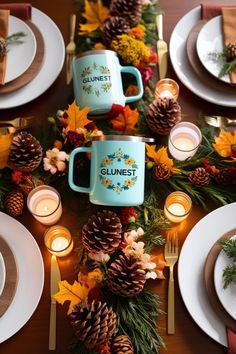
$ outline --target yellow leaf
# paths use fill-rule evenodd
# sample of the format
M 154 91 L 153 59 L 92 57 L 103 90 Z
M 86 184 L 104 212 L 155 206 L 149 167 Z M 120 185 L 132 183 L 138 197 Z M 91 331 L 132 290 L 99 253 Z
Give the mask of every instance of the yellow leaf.
M 57 293 L 53 296 L 56 300 L 58 303 L 62 304 L 66 301 L 70 301 L 70 305 L 67 314 L 69 315 L 72 311 L 74 306 L 81 302 L 82 301 L 87 297 L 89 290 L 89 289 L 83 286 L 76 281 L 71 285 L 66 281 L 60 281 L 59 284 L 59 292 Z
M 102 2 L 101 0 L 97 0 L 97 2 L 96 2 L 85 0 L 85 12 L 81 15 L 88 21 L 84 24 L 80 24 L 80 30 L 79 34 L 83 34 L 90 33 L 101 27 L 104 22 L 109 16 L 110 15 L 110 11 L 107 7 L 103 6 Z
M 227 132 L 222 129 L 221 129 L 218 137 L 215 137 L 215 144 L 213 144 L 213 146 L 220 156 L 225 157 L 232 157 L 232 145 L 236 144 L 236 130 L 235 130 L 232 132 Z
M 163 147 L 159 149 L 156 152 L 156 145 L 151 145 L 146 144 L 147 156 L 154 160 L 155 163 L 158 164 L 165 164 L 171 172 L 176 173 L 180 172 L 179 171 L 178 169 L 174 168 L 174 166 L 173 159 L 170 159 L 168 156 L 167 151 L 167 147 Z
M 132 110 L 128 105 L 126 106 L 125 106 L 122 113 L 118 113 L 120 114 L 115 118 L 111 120 L 111 123 L 113 127 L 113 129 L 124 132 L 123 133 L 123 135 L 132 135 L 135 131 L 136 130 L 135 126 L 138 120 L 139 114 L 137 110 L 137 109 Z
M 84 108 L 80 110 L 80 108 L 76 105 L 75 100 L 69 107 L 68 109 L 63 112 L 66 113 L 67 117 L 65 118 L 60 118 L 61 123 L 62 123 L 67 126 L 67 131 L 69 130 L 76 131 L 76 129 L 82 128 L 82 129 L 88 124 L 93 122 L 89 120 L 88 121 L 87 116 L 89 109 L 88 107 L 84 107 Z
M 84 286 L 90 290 L 91 289 L 92 289 L 100 283 L 101 283 L 103 279 L 103 275 L 100 269 L 99 268 L 95 268 L 94 270 L 85 274 L 81 272 L 79 272 L 78 277 L 79 282 Z

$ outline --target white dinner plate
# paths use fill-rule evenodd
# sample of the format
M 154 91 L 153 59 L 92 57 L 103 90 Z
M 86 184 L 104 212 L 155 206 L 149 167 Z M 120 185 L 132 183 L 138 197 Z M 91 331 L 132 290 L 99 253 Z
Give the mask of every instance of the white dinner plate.
M 33 61 L 35 56 L 37 47 L 36 40 L 35 36 L 33 32 L 25 22 L 14 16 L 9 16 L 9 23 L 8 36 L 18 32 L 22 32 L 26 35 L 20 40 L 24 43 L 18 44 L 14 43 L 8 45 L 7 62 L 6 69 L 5 84 L 15 79 L 20 76 L 29 68 Z
M 225 63 L 224 57 L 211 55 L 210 53 L 218 54 L 223 52 L 224 48 L 223 33 L 223 23 L 222 16 L 217 16 L 212 19 L 205 24 L 200 31 L 197 38 L 196 46 L 198 55 L 201 62 L 205 69 L 218 79 L 227 83 L 231 83 L 230 79 L 228 74 L 223 76 L 224 77 L 219 78 L 220 71 Z
M 227 266 L 232 265 L 232 261 L 226 254 L 223 250 L 219 253 L 219 254 L 216 261 L 214 271 L 214 282 L 217 295 L 222 305 L 231 317 L 233 317 L 236 321 L 236 305 L 235 307 L 236 299 L 236 283 L 231 283 L 225 290 L 223 287 L 224 283 L 223 276 L 223 271 Z M 234 239 L 236 236 L 233 236 Z
M 6 240 L 14 255 L 16 260 L 18 271 L 18 283 L 15 295 L 10 305 L 7 310 L 0 319 L 0 343 L 4 341 L 13 335 L 22 328 L 32 315 L 36 308 L 41 297 L 44 283 L 44 266 L 40 250 L 35 240 L 28 230 L 20 223 L 13 218 L 4 213 L 0 212 L 0 235 Z
M 6 274 L 5 263 L 2 255 L 0 251 L 0 297 L 2 293 L 5 285 Z
M 227 346 L 226 332 L 224 323 L 220 319 L 214 311 L 209 300 L 205 287 L 204 278 L 204 269 L 206 259 L 211 248 L 214 244 L 222 235 L 236 227 L 236 221 L 235 217 L 236 213 L 236 203 L 232 203 L 219 208 L 210 213 L 203 218 L 192 228 L 185 241 L 181 250 L 178 265 L 178 277 L 181 294 L 186 307 L 192 317 L 202 330 L 213 339 L 225 346 Z
M 186 46 L 186 42 L 189 34 L 191 30 L 198 22 L 201 18 L 201 5 L 189 11 L 184 17 L 182 17 L 179 21 L 175 27 L 171 35 L 169 48 L 171 61 L 176 74 L 183 84 L 191 91 L 198 96 L 204 99 L 209 102 L 219 105 L 231 107 L 236 107 L 236 91 L 231 93 L 227 93 L 221 92 L 216 89 L 207 86 L 205 82 L 201 81 L 201 77 L 199 77 L 192 68 L 189 62 L 187 57 Z
M 44 40 L 45 50 L 44 60 L 41 69 L 34 79 L 29 83 L 16 91 L 6 94 L 0 94 L 0 109 L 5 109 L 19 106 L 29 102 L 36 98 L 46 91 L 53 83 L 61 72 L 65 56 L 65 47 L 63 38 L 60 31 L 54 22 L 45 14 L 39 10 L 33 7 L 32 10 L 32 21 L 38 28 L 40 30 Z

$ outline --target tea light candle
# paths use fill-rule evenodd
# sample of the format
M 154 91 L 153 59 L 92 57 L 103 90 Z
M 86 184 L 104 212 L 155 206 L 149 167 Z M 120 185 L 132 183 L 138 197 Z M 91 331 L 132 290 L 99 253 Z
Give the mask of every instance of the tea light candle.
M 44 242 L 49 252 L 57 256 L 58 257 L 62 257 L 66 256 L 72 251 L 73 247 L 73 240 L 70 231 L 66 228 L 62 226 L 58 225 L 54 225 L 45 232 L 44 237 Z
M 192 206 L 192 202 L 190 197 L 185 193 L 180 191 L 176 191 L 176 192 L 171 193 L 166 199 L 164 207 L 164 213 L 167 218 L 171 221 L 175 223 L 178 223 L 186 219 L 190 212 Z
M 177 100 L 179 93 L 179 87 L 177 83 L 174 80 L 170 79 L 163 79 L 159 81 L 158 82 L 155 91 L 155 97 L 158 98 L 162 98 L 166 97 L 175 99 L 176 100 Z
M 62 212 L 62 207 L 59 193 L 55 189 L 51 187 L 46 185 L 41 186 L 37 187 L 30 192 L 27 198 L 27 205 L 30 212 L 31 212 L 35 219 L 45 225 L 52 225 L 56 223 L 60 219 Z
M 197 126 L 192 123 L 188 122 L 180 122 L 174 126 L 170 132 L 168 144 L 168 148 L 171 155 L 177 160 L 182 161 L 192 157 L 196 153 L 199 146 L 201 142 L 202 136 L 200 130 Z

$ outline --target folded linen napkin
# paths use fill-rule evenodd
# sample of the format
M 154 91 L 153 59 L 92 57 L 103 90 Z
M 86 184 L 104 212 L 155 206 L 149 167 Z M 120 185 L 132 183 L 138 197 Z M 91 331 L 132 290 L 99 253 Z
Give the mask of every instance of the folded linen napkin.
M 6 40 L 6 39 L 8 35 L 8 26 L 9 10 L 0 10 L 0 38 L 2 38 L 2 40 Z M 7 55 L 3 53 L 1 54 L 0 52 L 0 83 L 2 86 L 5 82 L 5 78 L 7 61 Z
M 10 10 L 10 14 L 23 20 L 23 21 L 30 20 L 31 20 L 31 13 L 32 7 L 30 3 L 3 3 L 1 4 L 0 5 L 0 9 L 6 9 Z

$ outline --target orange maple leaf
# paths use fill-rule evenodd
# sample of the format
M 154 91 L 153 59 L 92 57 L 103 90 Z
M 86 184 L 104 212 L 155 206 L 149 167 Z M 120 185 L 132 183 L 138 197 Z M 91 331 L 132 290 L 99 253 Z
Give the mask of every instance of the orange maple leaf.
M 109 17 L 110 13 L 110 11 L 107 7 L 103 6 L 102 2 L 103 1 L 99 0 L 96 2 L 85 0 L 85 12 L 81 14 L 86 20 L 86 24 L 80 24 L 80 30 L 79 34 L 87 34 L 92 32 L 101 27 L 105 20 Z
M 137 109 L 132 110 L 128 105 L 124 107 L 123 112 L 119 114 L 116 118 L 112 119 L 111 122 L 113 129 L 120 131 L 125 135 L 132 135 L 136 130 L 135 126 L 138 120 L 139 114 L 137 110 Z
M 151 145 L 146 144 L 146 148 L 147 152 L 146 151 L 147 156 L 154 160 L 155 163 L 158 164 L 164 164 L 173 172 L 178 173 L 179 171 L 178 169 L 174 168 L 174 164 L 173 159 L 168 158 L 167 147 L 163 147 L 157 150 L 156 149 L 156 145 Z
M 77 105 L 75 101 L 69 106 L 69 108 L 68 109 L 64 111 L 66 118 L 59 118 L 59 119 L 62 124 L 67 126 L 66 131 L 70 130 L 75 131 L 76 131 L 76 129 L 82 128 L 82 129 L 88 124 L 93 122 L 87 119 L 87 115 L 89 110 L 89 107 L 85 107 L 81 110 Z

